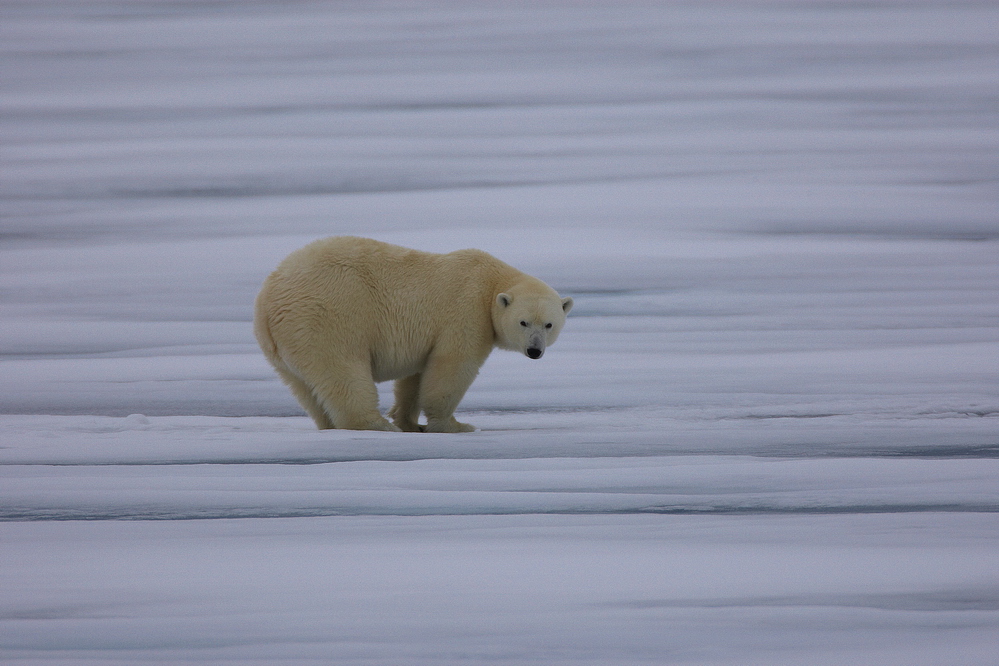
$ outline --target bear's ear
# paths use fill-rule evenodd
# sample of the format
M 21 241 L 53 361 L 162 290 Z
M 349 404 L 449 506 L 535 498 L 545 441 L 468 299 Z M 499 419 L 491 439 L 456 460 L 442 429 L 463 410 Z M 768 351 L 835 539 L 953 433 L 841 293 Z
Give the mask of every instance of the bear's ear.
M 504 308 L 508 307 L 512 302 L 513 299 L 511 295 L 505 293 L 501 293 L 497 295 L 496 300 L 497 304 Z
M 568 312 L 572 309 L 574 301 L 571 297 L 567 297 L 562 300 L 562 306 L 564 313 L 568 314 Z

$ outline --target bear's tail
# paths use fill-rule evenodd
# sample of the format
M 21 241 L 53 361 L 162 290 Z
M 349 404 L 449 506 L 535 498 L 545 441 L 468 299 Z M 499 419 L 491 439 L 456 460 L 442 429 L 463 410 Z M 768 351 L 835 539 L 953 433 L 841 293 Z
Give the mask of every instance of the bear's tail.
M 264 292 L 262 291 L 256 300 L 255 305 L 253 328 L 255 336 L 261 348 L 265 355 L 272 364 L 279 358 L 278 350 L 270 331 L 269 319 L 262 302 Z

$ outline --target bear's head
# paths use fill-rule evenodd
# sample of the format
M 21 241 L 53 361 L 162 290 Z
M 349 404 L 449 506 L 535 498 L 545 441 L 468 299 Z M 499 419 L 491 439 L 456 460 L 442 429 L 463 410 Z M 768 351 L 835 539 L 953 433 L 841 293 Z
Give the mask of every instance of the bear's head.
M 493 311 L 493 321 L 499 347 L 507 350 L 518 351 L 533 359 L 540 359 L 547 346 L 555 342 L 565 322 L 566 315 L 572 307 L 574 300 L 570 297 L 562 298 L 548 286 L 539 282 L 523 282 L 496 296 Z

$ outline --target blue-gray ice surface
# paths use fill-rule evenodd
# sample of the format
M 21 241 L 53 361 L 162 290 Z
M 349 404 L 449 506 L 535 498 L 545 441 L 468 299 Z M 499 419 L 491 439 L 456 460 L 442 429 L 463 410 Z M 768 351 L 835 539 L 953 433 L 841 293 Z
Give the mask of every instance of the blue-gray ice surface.
M 12 664 L 128 664 L 631 665 L 644 664 L 980 666 L 999 663 L 999 5 L 986 2 L 446 2 L 277 2 L 9 0 L 0 7 L 0 660 Z M 268 366 L 251 336 L 252 301 L 263 278 L 288 252 L 319 236 L 360 234 L 436 252 L 477 246 L 545 280 L 577 302 L 558 344 L 540 361 L 496 351 L 461 404 L 459 417 L 481 428 L 468 436 L 316 431 Z

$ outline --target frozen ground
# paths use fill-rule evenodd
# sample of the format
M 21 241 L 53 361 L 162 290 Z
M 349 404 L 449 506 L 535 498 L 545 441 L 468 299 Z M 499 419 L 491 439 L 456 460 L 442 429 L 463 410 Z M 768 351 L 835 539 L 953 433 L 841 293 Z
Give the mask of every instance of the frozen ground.
M 999 4 L 983 2 L 378 3 L 1 0 L 0 22 L 0 662 L 15 664 L 467 664 L 996 665 L 999 622 Z M 577 302 L 561 339 L 540 362 L 496 351 L 464 401 L 461 416 L 482 430 L 453 436 L 315 431 L 264 362 L 250 331 L 251 302 L 263 277 L 285 254 L 315 237 L 356 233 L 435 251 L 478 246 L 548 281 Z

